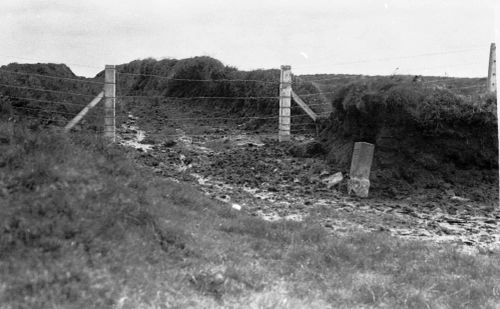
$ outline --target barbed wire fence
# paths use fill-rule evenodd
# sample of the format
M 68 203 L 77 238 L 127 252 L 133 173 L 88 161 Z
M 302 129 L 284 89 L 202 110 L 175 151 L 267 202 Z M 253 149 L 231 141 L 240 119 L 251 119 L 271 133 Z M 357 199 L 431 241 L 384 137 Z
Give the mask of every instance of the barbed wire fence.
M 178 78 L 157 74 L 125 72 L 117 70 L 115 66 L 106 66 L 104 72 L 104 81 L 89 80 L 84 78 L 63 77 L 46 74 L 0 69 L 0 73 L 7 75 L 24 76 L 28 78 L 48 79 L 78 85 L 86 85 L 86 92 L 52 89 L 42 86 L 29 86 L 1 81 L 2 97 L 10 102 L 13 110 L 21 112 L 23 118 L 34 119 L 51 124 L 65 124 L 67 132 L 81 121 L 93 124 L 93 131 L 115 140 L 117 123 L 122 124 L 135 116 L 129 112 L 138 106 L 147 111 L 148 115 L 156 115 L 160 118 L 164 117 L 163 123 L 170 122 L 171 129 L 150 133 L 159 137 L 175 137 L 187 135 L 194 137 L 227 137 L 231 135 L 214 126 L 214 122 L 241 122 L 260 121 L 277 125 L 268 129 L 259 131 L 255 135 L 266 137 L 279 137 L 280 142 L 288 140 L 292 132 L 314 134 L 314 117 L 302 108 L 292 109 L 291 103 L 293 94 L 306 100 L 307 107 L 311 109 L 317 118 L 327 117 L 331 112 L 315 109 L 330 104 L 324 100 L 338 91 L 323 91 L 319 88 L 315 91 L 294 93 L 304 84 L 319 83 L 357 79 L 363 79 L 363 76 L 350 75 L 322 78 L 310 78 L 292 77 L 290 66 L 282 66 L 280 80 L 240 79 L 198 79 Z M 146 93 L 120 93 L 126 89 L 120 89 L 121 80 L 128 78 L 145 78 L 186 83 L 235 83 L 255 85 L 266 85 L 275 89 L 275 95 L 245 96 L 176 96 Z M 273 115 L 265 115 L 245 116 L 241 111 L 231 116 L 207 116 L 208 110 L 226 103 L 234 104 L 239 101 L 253 105 L 264 104 L 271 105 L 270 111 Z M 496 59 L 491 51 L 487 84 L 453 87 L 454 79 L 445 77 L 421 81 L 422 85 L 439 86 L 455 90 L 476 89 L 480 91 L 489 91 L 496 90 Z M 192 132 L 177 133 L 179 123 L 211 124 L 212 129 L 202 133 Z M 186 107 L 190 112 L 188 117 L 183 117 L 179 111 Z M 191 116 L 193 112 L 203 114 L 199 117 Z M 204 105 L 202 109 L 197 110 L 192 107 Z M 309 121 L 294 121 L 311 118 Z M 369 62 L 367 59 L 355 63 Z M 450 51 L 447 53 L 455 53 L 460 51 Z M 438 53 L 429 53 L 425 55 L 434 55 Z M 412 58 L 407 56 L 400 59 Z M 491 50 L 495 48 L 492 43 Z

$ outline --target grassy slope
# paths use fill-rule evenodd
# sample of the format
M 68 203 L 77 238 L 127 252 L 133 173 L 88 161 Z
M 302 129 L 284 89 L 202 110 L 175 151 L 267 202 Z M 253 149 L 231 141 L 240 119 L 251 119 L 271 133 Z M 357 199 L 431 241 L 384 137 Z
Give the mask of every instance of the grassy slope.
M 465 256 L 452 247 L 402 241 L 381 233 L 368 234 L 357 231 L 348 237 L 328 236 L 322 228 L 309 223 L 269 223 L 233 210 L 228 206 L 211 200 L 187 185 L 153 177 L 149 171 L 136 167 L 126 149 L 108 145 L 96 137 L 77 135 L 65 136 L 55 132 L 31 132 L 22 127 L 0 124 L 0 308 L 171 308 L 232 306 L 246 308 L 322 308 L 329 307 L 492 308 L 500 305 L 500 253 Z

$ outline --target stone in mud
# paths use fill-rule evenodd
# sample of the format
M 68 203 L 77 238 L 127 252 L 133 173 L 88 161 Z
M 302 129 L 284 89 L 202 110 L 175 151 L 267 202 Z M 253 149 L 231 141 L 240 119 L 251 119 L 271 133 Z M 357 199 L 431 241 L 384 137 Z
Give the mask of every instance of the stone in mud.
M 335 186 L 341 183 L 343 179 L 343 177 L 342 172 L 339 172 L 332 175 L 323 179 L 322 178 L 322 182 L 326 184 L 328 189 L 330 189 Z
M 304 158 L 320 156 L 325 154 L 326 153 L 324 148 L 323 147 L 320 142 L 314 141 L 310 141 L 302 143 L 293 145 L 288 150 L 290 154 L 296 157 L 302 157 Z
M 348 194 L 353 195 L 364 198 L 368 197 L 370 182 L 368 179 L 358 178 L 352 178 L 348 180 Z
M 449 189 L 447 190 L 445 190 L 445 194 L 451 197 L 454 197 L 455 196 L 455 192 L 453 190 Z
M 176 141 L 174 140 L 167 140 L 160 145 L 164 147 L 169 147 L 169 148 L 174 146 L 176 145 Z
M 155 144 L 155 141 L 151 138 L 145 138 L 142 140 L 138 142 L 141 144 Z
M 471 200 L 469 199 L 458 196 L 453 196 L 450 198 L 452 201 L 461 202 L 468 202 Z

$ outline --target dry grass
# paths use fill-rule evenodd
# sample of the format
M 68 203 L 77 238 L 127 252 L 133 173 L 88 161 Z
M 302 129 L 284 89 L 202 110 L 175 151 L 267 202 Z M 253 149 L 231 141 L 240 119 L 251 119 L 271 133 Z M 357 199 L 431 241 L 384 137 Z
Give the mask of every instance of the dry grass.
M 32 132 L 17 126 L 11 135 L 3 122 L 0 135 L 0 308 L 335 308 L 498 308 L 500 304 L 500 253 L 472 256 L 464 255 L 451 246 L 403 241 L 382 233 L 353 232 L 350 237 L 330 236 L 320 227 L 309 222 L 301 223 L 284 222 L 270 223 L 233 210 L 229 206 L 211 200 L 191 187 L 151 176 L 150 171 L 137 168 L 127 156 L 127 150 L 116 146 L 108 146 L 100 138 L 73 135 L 68 137 L 55 132 Z

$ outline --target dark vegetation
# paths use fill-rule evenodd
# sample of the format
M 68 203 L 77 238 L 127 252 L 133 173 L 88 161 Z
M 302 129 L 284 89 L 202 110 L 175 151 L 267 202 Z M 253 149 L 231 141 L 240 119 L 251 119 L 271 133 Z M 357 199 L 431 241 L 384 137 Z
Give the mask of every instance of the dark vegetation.
M 123 73 L 118 77 L 120 94 L 130 96 L 150 96 L 153 98 L 125 98 L 120 101 L 126 109 L 139 116 L 146 115 L 153 109 L 166 120 L 171 116 L 169 111 L 173 105 L 195 118 L 201 115 L 205 118 L 216 117 L 226 117 L 233 118 L 234 122 L 251 130 L 262 128 L 275 127 L 279 110 L 279 89 L 280 71 L 276 69 L 245 71 L 240 71 L 233 67 L 224 65 L 218 60 L 208 57 L 195 57 L 181 60 L 172 59 L 156 60 L 152 59 L 138 60 L 119 66 L 118 70 Z M 295 91 L 303 93 L 317 92 L 316 88 L 309 82 L 302 82 L 296 86 Z M 314 125 L 308 117 L 300 117 L 295 119 L 294 124 L 301 128 L 305 126 L 309 128 L 314 132 Z M 305 116 L 304 112 L 294 103 L 291 114 Z M 263 117 L 267 119 L 244 119 L 240 117 Z M 306 102 L 314 102 L 307 97 Z M 166 76 L 169 78 L 160 78 L 156 76 Z
M 23 64 L 13 63 L 8 65 L 0 67 L 0 93 L 3 97 L 2 112 L 12 116 L 19 115 L 32 120 L 37 123 L 62 125 L 77 114 L 91 99 L 101 91 L 102 87 L 98 84 L 85 83 L 89 81 L 102 82 L 99 78 L 92 80 L 76 76 L 65 64 Z M 98 128 L 99 122 L 95 117 L 97 113 L 91 113 L 83 122 L 89 124 L 88 128 Z M 40 91 L 35 89 L 47 89 L 53 92 Z M 83 95 L 72 95 L 67 93 L 81 94 Z M 4 85 L 16 86 L 10 88 Z M 50 79 L 43 76 L 51 76 Z
M 118 117 L 124 117 L 129 111 L 141 116 L 147 116 L 152 110 L 166 119 L 170 116 L 168 111 L 172 106 L 181 107 L 187 112 L 200 113 L 207 117 L 233 117 L 238 124 L 246 124 L 252 129 L 268 125 L 275 125 L 277 119 L 248 120 L 240 117 L 273 117 L 278 115 L 279 69 L 243 71 L 225 65 L 215 59 L 208 57 L 195 57 L 180 60 L 174 59 L 156 60 L 152 59 L 136 60 L 129 63 L 117 66 L 117 96 L 128 96 L 117 101 Z M 18 88 L 0 86 L 0 94 L 5 96 L 3 110 L 10 113 L 28 116 L 40 123 L 61 125 L 78 113 L 90 100 L 102 90 L 104 71 L 97 74 L 95 78 L 84 78 L 75 76 L 65 64 L 20 64 L 14 63 L 0 67 L 0 84 L 52 90 L 57 93 Z M 102 130 L 101 108 L 99 104 L 82 122 L 86 129 Z M 297 84 L 295 91 L 305 93 L 317 91 L 309 82 Z M 312 121 L 305 117 L 295 119 L 297 125 L 308 125 L 313 129 Z M 292 113 L 296 115 L 305 115 L 300 108 L 294 105 Z M 36 75 L 49 75 L 62 78 L 46 78 Z M 57 91 L 82 94 L 85 96 L 59 93 Z M 64 78 L 76 79 L 81 81 L 64 80 Z M 206 100 L 192 97 L 208 97 Z M 234 97 L 240 99 L 224 99 Z
M 278 96 L 279 76 L 279 70 L 259 70 L 247 72 L 239 71 L 235 68 L 226 66 L 219 61 L 209 57 L 196 57 L 180 60 L 170 59 L 157 61 L 152 59 L 138 60 L 119 67 L 120 72 L 124 73 L 120 79 L 120 87 L 130 95 L 149 95 L 184 98 L 195 97 L 274 97 Z M 257 114 L 269 114 L 276 111 L 277 101 L 273 99 L 268 99 L 250 100 L 212 100 L 205 102 L 207 109 L 213 107 L 218 108 L 223 107 L 228 114 L 249 112 Z M 201 105 L 200 99 L 185 102 Z M 164 79 L 147 75 L 155 75 L 166 76 L 171 79 Z M 256 80 L 264 82 L 246 82 L 237 80 Z M 139 74 L 144 75 L 126 75 L 126 73 Z
M 494 251 L 476 256 L 464 255 L 451 246 L 433 247 L 424 243 L 403 241 L 382 233 L 361 233 L 354 231 L 350 237 L 330 236 L 312 220 L 301 223 L 285 222 L 269 223 L 234 210 L 228 205 L 214 201 L 186 185 L 151 176 L 151 172 L 137 167 L 132 160 L 140 154 L 81 133 L 63 135 L 51 129 L 31 130 L 23 124 L 1 121 L 0 129 L 0 308 L 170 308 L 231 306 L 237 308 L 260 307 L 275 308 L 378 307 L 419 308 L 425 307 L 456 308 L 494 308 L 500 301 L 500 255 Z
M 331 163 L 348 168 L 354 141 L 363 141 L 375 144 L 375 157 L 372 181 L 377 185 L 396 187 L 400 189 L 421 188 L 435 188 L 454 187 L 473 195 L 481 195 L 485 192 L 470 192 L 484 184 L 492 187 L 488 194 L 488 198 L 496 199 L 498 194 L 498 164 L 497 107 L 495 94 L 482 94 L 468 95 L 458 94 L 449 90 L 419 82 L 407 81 L 396 81 L 390 78 L 379 78 L 375 80 L 354 82 L 340 89 L 335 95 L 333 101 L 333 112 L 322 134 L 322 142 L 329 152 L 327 159 Z
M 382 193 L 391 196 L 407 193 L 416 188 L 439 188 L 459 185 L 455 190 L 476 186 L 483 181 L 493 188 L 497 185 L 498 151 L 496 108 L 496 96 L 484 94 L 484 89 L 476 87 L 484 83 L 484 79 L 458 79 L 438 77 L 333 75 L 324 74 L 294 77 L 293 89 L 296 93 L 305 95 L 323 92 L 321 96 L 304 96 L 305 101 L 313 105 L 318 112 L 333 111 L 329 119 L 318 121 L 323 130 L 320 140 L 328 153 L 325 159 L 347 172 L 353 143 L 357 141 L 367 141 L 377 145 L 372 182 L 376 193 L 379 185 Z M 118 66 L 118 96 L 127 96 L 117 100 L 118 124 L 131 113 L 145 120 L 141 125 L 148 129 L 170 125 L 172 133 L 179 124 L 169 120 L 177 117 L 195 118 L 189 121 L 208 130 L 194 130 L 192 134 L 216 131 L 217 123 L 210 123 L 204 119 L 220 117 L 232 119 L 234 125 L 252 132 L 275 132 L 278 110 L 279 70 L 240 71 L 209 57 L 195 57 L 181 60 L 171 59 L 158 60 L 150 59 L 138 60 Z M 103 71 L 91 80 L 75 76 L 67 66 L 60 64 L 13 64 L 0 68 L 0 83 L 18 86 L 84 94 L 88 97 L 0 86 L 2 98 L 1 112 L 13 116 L 19 115 L 32 121 L 32 125 L 64 124 L 71 118 L 101 90 L 101 85 L 83 82 L 103 82 Z M 99 131 L 102 127 L 102 111 L 98 106 L 86 117 L 79 128 Z M 292 130 L 308 129 L 311 134 L 317 133 L 317 127 L 306 117 L 299 117 L 292 120 Z M 293 104 L 292 115 L 304 115 L 300 108 Z M 487 194 L 487 200 L 497 195 L 495 189 Z M 59 76 L 63 79 L 41 77 L 41 75 Z M 469 195 L 483 195 L 483 192 L 469 192 Z M 243 99 L 223 99 L 228 97 L 247 98 Z M 254 116 L 268 119 L 247 119 Z M 195 99 L 191 97 L 204 97 L 207 99 Z M 183 113 L 174 113 L 173 108 Z

